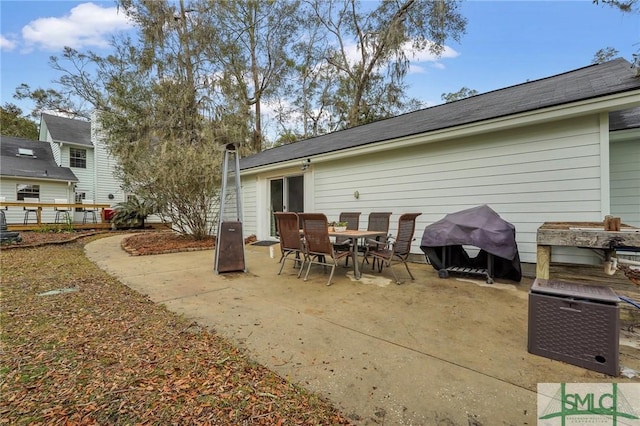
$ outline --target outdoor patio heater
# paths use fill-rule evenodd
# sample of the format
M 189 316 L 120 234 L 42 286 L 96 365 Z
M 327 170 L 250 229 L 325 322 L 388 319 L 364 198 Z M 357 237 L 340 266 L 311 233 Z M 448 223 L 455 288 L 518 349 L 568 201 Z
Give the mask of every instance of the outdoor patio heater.
M 217 274 L 223 272 L 246 272 L 243 230 L 242 225 L 242 198 L 240 180 L 239 153 L 235 144 L 226 144 L 222 169 L 222 183 L 217 236 L 215 247 L 215 260 L 214 269 Z M 231 214 L 236 220 L 228 220 L 228 216 L 225 215 L 227 206 L 227 201 L 231 198 L 235 198 L 235 210 Z M 235 189 L 235 193 L 228 192 L 229 180 L 230 173 L 234 174 Z M 229 169 L 229 164 L 232 159 L 233 156 L 235 166 L 232 172 Z

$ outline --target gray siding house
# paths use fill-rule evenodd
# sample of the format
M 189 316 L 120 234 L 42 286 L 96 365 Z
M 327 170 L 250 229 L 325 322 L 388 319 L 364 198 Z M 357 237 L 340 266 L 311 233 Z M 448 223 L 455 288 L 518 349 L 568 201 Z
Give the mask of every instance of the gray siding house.
M 640 226 L 640 82 L 629 62 L 618 59 L 418 111 L 271 149 L 242 159 L 240 163 L 243 199 L 244 232 L 262 239 L 275 238 L 273 210 L 322 212 L 335 221 L 341 211 L 361 211 L 365 227 L 368 212 L 393 211 L 390 233 L 394 233 L 398 215 L 407 212 L 419 212 L 413 253 L 422 254 L 419 245 L 424 227 L 453 212 L 483 204 L 487 204 L 516 227 L 518 245 L 522 261 L 536 263 L 536 231 L 544 222 L 567 221 L 602 221 L 606 214 L 619 215 L 624 223 Z M 567 248 L 553 251 L 553 261 L 592 263 L 595 258 L 587 251 Z

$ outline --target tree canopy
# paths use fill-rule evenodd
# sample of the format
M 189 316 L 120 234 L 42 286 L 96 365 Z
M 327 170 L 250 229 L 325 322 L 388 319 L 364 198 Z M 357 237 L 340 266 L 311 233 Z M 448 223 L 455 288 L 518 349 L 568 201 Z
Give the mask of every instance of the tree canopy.
M 0 109 L 0 130 L 2 135 L 11 136 L 34 140 L 38 140 L 38 128 L 35 122 L 24 116 L 22 110 L 16 105 L 9 103 L 5 103 Z
M 470 89 L 465 86 L 461 88 L 458 92 L 444 93 L 441 95 L 441 99 L 447 103 L 459 100 L 473 96 L 477 95 L 478 91 L 474 89 Z
M 61 92 L 31 91 L 26 84 L 22 91 L 44 105 L 56 99 L 67 109 L 66 96 L 71 93 L 96 109 L 100 132 L 111 153 L 120 161 L 119 173 L 128 190 L 151 202 L 181 230 L 200 236 L 208 234 L 214 221 L 208 214 L 219 199 L 221 148 L 230 142 L 238 144 L 241 155 L 258 152 L 277 143 L 285 143 L 378 120 L 417 108 L 418 102 L 408 97 L 404 82 L 412 53 L 426 50 L 436 55 L 441 54 L 448 39 L 459 40 L 467 23 L 458 10 L 457 0 L 401 0 L 362 4 L 356 0 L 118 0 L 119 9 L 134 21 L 137 37 L 118 36 L 111 41 L 113 52 L 107 56 L 66 48 L 60 57 L 51 57 L 51 64 L 60 74 Z M 271 120 L 270 133 L 264 123 Z

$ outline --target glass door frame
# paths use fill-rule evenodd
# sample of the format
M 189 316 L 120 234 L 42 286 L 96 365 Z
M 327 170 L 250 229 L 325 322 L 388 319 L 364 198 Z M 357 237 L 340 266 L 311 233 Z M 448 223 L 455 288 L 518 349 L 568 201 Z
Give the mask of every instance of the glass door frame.
M 277 208 L 281 208 L 282 211 L 304 212 L 305 173 L 293 173 L 291 174 L 269 178 L 267 186 L 268 190 L 267 198 L 269 205 L 269 237 L 276 237 L 274 211 L 278 211 Z M 274 182 L 281 181 L 280 193 L 281 191 L 281 199 L 279 204 L 274 207 Z M 297 200 L 291 200 L 291 195 L 297 196 Z M 298 188 L 294 187 L 297 182 Z

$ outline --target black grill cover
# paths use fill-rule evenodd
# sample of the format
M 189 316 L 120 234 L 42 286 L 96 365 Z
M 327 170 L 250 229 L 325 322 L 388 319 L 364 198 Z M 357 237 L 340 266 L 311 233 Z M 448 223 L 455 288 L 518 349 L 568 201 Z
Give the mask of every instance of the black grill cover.
M 456 266 L 476 268 L 486 266 L 487 253 L 494 254 L 493 277 L 521 281 L 521 268 L 518 250 L 515 238 L 515 227 L 510 223 L 502 219 L 496 212 L 486 205 L 476 207 L 449 214 L 442 219 L 426 227 L 423 234 L 420 247 L 436 270 L 444 267 L 441 257 L 442 253 L 442 247 L 451 246 L 450 254 L 446 261 L 448 266 Z M 470 258 L 461 246 L 468 245 L 478 247 L 480 251 L 476 258 Z

